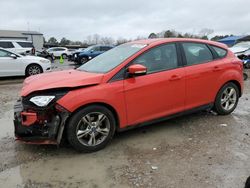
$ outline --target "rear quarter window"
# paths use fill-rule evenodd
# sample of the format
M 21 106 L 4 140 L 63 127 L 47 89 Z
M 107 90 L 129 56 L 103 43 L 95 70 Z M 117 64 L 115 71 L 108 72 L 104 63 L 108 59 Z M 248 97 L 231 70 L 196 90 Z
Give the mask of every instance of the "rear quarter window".
M 17 42 L 21 47 L 26 48 L 33 48 L 33 44 L 30 42 Z
M 185 55 L 187 63 L 187 65 L 193 65 L 205 63 L 213 60 L 213 56 L 211 51 L 210 50 L 207 46 L 207 45 L 202 43 L 184 42 L 186 43 L 182 43 L 183 48 Z
M 227 52 L 228 51 L 224 49 L 219 47 L 211 46 L 215 51 L 219 58 L 222 58 L 226 56 Z
M 2 41 L 0 43 L 0 47 L 5 48 L 14 48 L 14 44 L 13 46 L 12 42 L 8 42 Z

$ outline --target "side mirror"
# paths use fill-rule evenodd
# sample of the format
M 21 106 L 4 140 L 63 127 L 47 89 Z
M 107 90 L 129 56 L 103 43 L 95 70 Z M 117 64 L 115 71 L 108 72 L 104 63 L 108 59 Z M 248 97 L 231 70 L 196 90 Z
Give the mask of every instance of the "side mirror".
M 144 66 L 140 64 L 133 64 L 135 65 L 130 65 L 127 70 L 128 70 L 129 75 L 134 76 L 138 76 L 145 75 L 147 72 L 147 68 Z
M 14 59 L 18 58 L 17 57 L 15 54 L 11 54 L 10 57 Z
M 91 50 L 90 53 L 93 53 L 94 51 L 95 50 Z

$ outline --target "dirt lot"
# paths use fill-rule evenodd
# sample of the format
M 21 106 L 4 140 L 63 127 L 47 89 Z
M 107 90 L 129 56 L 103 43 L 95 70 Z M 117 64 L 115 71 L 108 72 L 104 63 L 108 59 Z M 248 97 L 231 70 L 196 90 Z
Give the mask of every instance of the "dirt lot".
M 95 188 L 112 187 L 135 187 L 202 188 L 243 188 L 245 180 L 250 174 L 250 86 L 250 81 L 245 82 L 245 92 L 236 110 L 232 115 L 226 116 L 218 116 L 212 113 L 208 113 L 204 112 L 174 119 L 169 121 L 130 131 L 118 134 L 109 146 L 103 150 L 96 153 L 88 154 L 80 154 L 76 152 L 71 148 L 67 146 L 59 148 L 52 146 L 44 146 L 26 145 L 19 143 L 14 140 L 12 118 L 13 120 L 13 105 L 18 96 L 22 79 L 17 79 L 16 81 L 0 80 L 0 129 L 0 187 L 91 187 Z

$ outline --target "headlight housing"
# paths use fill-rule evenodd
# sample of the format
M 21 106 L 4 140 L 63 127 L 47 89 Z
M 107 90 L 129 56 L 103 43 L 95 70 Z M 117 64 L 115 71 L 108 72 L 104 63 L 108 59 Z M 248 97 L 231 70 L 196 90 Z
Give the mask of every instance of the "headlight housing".
M 35 96 L 31 98 L 30 101 L 31 102 L 40 107 L 45 107 L 56 97 L 54 96 Z
M 41 59 L 40 62 L 43 63 L 49 63 L 50 61 L 45 59 Z

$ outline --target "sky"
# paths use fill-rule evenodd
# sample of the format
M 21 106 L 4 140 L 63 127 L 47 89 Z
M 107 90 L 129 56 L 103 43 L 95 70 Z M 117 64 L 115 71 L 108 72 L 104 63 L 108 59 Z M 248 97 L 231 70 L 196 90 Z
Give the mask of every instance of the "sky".
M 213 35 L 218 34 L 230 34 L 241 35 L 250 34 L 250 1 L 248 0 L 150 0 L 63 0 L 0 0 L 1 13 L 0 20 L 0 29 L 23 30 L 30 30 L 39 31 L 44 34 L 46 39 L 53 36 L 59 40 L 63 37 L 73 40 L 84 41 L 89 35 L 98 34 L 102 36 L 117 38 L 124 38 L 131 39 L 139 36 L 146 37 L 152 32 L 158 33 L 164 30 L 172 29 L 183 33 L 187 32 L 192 33 L 197 33 L 204 28 L 214 29 Z

